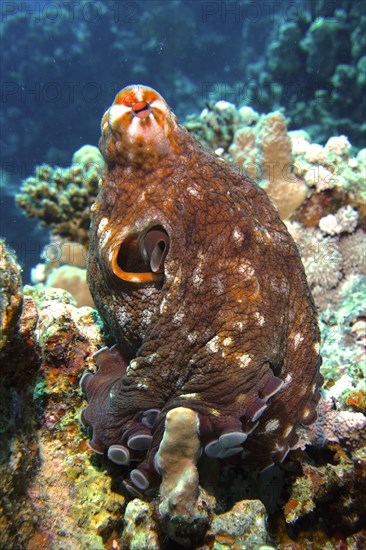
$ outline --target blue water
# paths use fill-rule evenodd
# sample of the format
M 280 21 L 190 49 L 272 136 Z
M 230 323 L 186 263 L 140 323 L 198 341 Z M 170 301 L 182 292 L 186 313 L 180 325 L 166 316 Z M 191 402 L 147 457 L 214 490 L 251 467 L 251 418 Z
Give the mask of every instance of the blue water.
M 8 174 L 1 177 L 1 218 L 0 235 L 5 236 L 17 252 L 24 269 L 24 281 L 29 280 L 29 270 L 39 261 L 39 252 L 48 239 L 48 231 L 39 228 L 36 221 L 29 221 L 14 205 L 14 195 L 22 179 L 32 174 L 35 165 L 45 162 L 55 165 L 69 166 L 73 152 L 85 143 L 98 144 L 100 118 L 111 103 L 117 91 L 128 83 L 142 83 L 156 88 L 166 99 L 182 121 L 189 113 L 200 111 L 206 103 L 224 99 L 239 105 L 248 104 L 263 113 L 283 106 L 291 127 L 306 127 L 320 143 L 335 133 L 345 133 L 356 146 L 361 146 L 361 124 L 366 116 L 362 81 L 357 75 L 363 65 L 356 65 L 362 57 L 363 37 L 359 27 L 364 4 L 359 1 L 286 1 L 282 0 L 232 1 L 173 0 L 13 1 L 1 0 L 1 166 Z M 313 21 L 327 21 L 321 37 L 309 31 Z M 316 100 L 319 89 L 326 93 L 321 101 Z

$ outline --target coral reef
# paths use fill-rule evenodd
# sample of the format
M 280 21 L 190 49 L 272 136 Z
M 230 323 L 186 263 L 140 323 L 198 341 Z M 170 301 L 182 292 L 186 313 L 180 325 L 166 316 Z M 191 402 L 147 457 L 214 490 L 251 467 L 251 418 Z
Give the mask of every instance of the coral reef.
M 27 487 L 36 470 L 38 459 L 37 443 L 34 436 L 36 429 L 36 413 L 33 398 L 33 390 L 40 361 L 40 349 L 35 337 L 35 329 L 37 321 L 37 313 L 34 301 L 29 297 L 23 297 L 21 289 L 20 269 L 13 255 L 1 240 L 1 300 L 3 331 L 0 354 L 0 435 L 1 439 L 0 454 L 0 474 L 1 482 L 0 505 L 0 546 L 5 548 L 16 547 L 24 547 L 34 529 L 35 520 L 32 507 L 26 496 Z
M 116 530 L 121 528 L 124 497 L 110 487 L 108 471 L 103 461 L 93 460 L 93 468 L 88 460 L 89 452 L 78 421 L 82 399 L 77 383 L 81 373 L 91 361 L 91 356 L 104 342 L 96 312 L 90 308 L 76 308 L 73 298 L 65 291 L 54 289 L 37 290 L 26 286 L 18 329 L 1 352 L 1 411 L 0 424 L 3 442 L 1 460 L 2 495 L 1 504 L 1 547 L 54 548 L 105 548 L 104 541 L 113 540 Z
M 233 508 L 226 513 L 213 515 L 210 527 L 203 538 L 195 544 L 189 543 L 182 547 L 194 548 L 198 550 L 212 550 L 223 549 L 227 550 L 241 548 L 257 548 L 263 550 L 275 550 L 268 543 L 270 539 L 267 529 L 266 512 L 264 505 L 258 500 L 244 500 L 235 504 Z M 161 533 L 154 517 L 154 508 L 152 504 L 136 499 L 128 503 L 125 512 L 125 526 L 121 541 L 124 548 L 131 550 L 141 550 L 142 548 L 150 550 L 159 550 L 163 547 L 161 543 Z
M 46 279 L 45 284 L 47 287 L 60 288 L 68 291 L 74 298 L 78 306 L 78 307 L 87 306 L 94 307 L 94 303 L 89 290 L 86 280 L 86 270 L 75 266 L 64 265 L 53 270 Z
M 364 379 L 366 371 L 366 358 L 365 353 L 366 347 L 364 322 L 366 315 L 366 304 L 365 291 L 366 277 L 355 274 L 347 276 L 335 293 L 336 295 L 321 312 L 319 321 L 322 334 L 322 354 L 323 360 L 322 373 L 328 380 L 335 380 L 345 374 L 352 376 L 357 381 Z
M 351 233 L 359 224 L 364 224 L 366 220 L 365 193 L 366 154 L 364 148 L 355 157 L 351 151 L 351 145 L 345 136 L 334 136 L 323 146 L 313 142 L 305 131 L 288 131 L 286 119 L 282 113 L 278 111 L 264 115 L 260 115 L 248 107 L 235 108 L 232 104 L 222 101 L 203 110 L 199 116 L 187 118 L 185 125 L 188 130 L 219 155 L 238 164 L 241 169 L 264 188 L 277 207 L 283 219 L 299 220 L 305 226 L 317 226 L 322 218 L 322 226 L 328 235 L 340 235 L 345 232 Z M 226 108 L 220 107 L 223 102 Z M 227 113 L 231 116 L 222 116 Z
M 89 238 L 90 210 L 91 205 L 95 199 L 98 189 L 99 180 L 104 167 L 104 161 L 97 148 L 86 144 L 74 154 L 71 167 L 63 169 L 51 167 L 47 165 L 41 165 L 36 168 L 34 177 L 30 177 L 23 181 L 20 192 L 16 197 L 16 202 L 25 212 L 27 216 L 38 219 L 42 226 L 49 226 L 54 234 L 65 240 L 77 242 L 84 246 L 88 245 Z
M 293 14 L 289 17 L 282 12 L 280 3 L 274 18 L 273 27 L 264 39 L 263 51 L 259 48 L 256 61 L 250 60 L 246 68 L 247 79 L 255 82 L 261 87 L 262 93 L 254 96 L 252 106 L 266 112 L 279 104 L 286 109 L 286 114 L 291 120 L 291 128 L 305 128 L 317 141 L 325 142 L 328 136 L 341 132 L 349 136 L 354 143 L 360 144 L 364 130 L 364 103 L 362 99 L 365 82 L 362 69 L 365 63 L 364 48 L 365 43 L 361 29 L 365 22 L 365 17 L 357 0 L 332 3 L 323 0 L 316 3 L 310 2 L 308 10 L 304 4 L 295 7 Z M 328 55 L 319 55 L 325 51 Z
M 234 161 L 265 190 L 276 205 L 282 218 L 286 218 L 303 203 L 308 194 L 308 188 L 302 180 L 295 175 L 293 170 L 294 160 L 292 153 L 291 141 L 287 133 L 287 127 L 285 118 L 281 112 L 275 112 L 260 116 L 255 126 L 245 127 L 235 132 L 233 144 L 229 147 L 229 152 Z
M 210 527 L 206 534 L 203 545 L 198 545 L 197 550 L 201 550 L 221 548 L 234 550 L 237 548 L 256 548 L 264 550 L 275 550 L 268 543 L 270 538 L 267 530 L 266 521 L 266 510 L 262 502 L 258 500 L 244 500 L 239 502 L 229 511 L 223 514 L 216 515 L 213 519 Z
M 124 527 L 121 540 L 122 544 L 122 548 L 133 550 L 147 549 L 148 550 L 160 550 L 161 547 L 159 537 L 158 528 L 154 518 L 155 512 L 153 505 L 135 498 L 127 504 L 124 516 Z
M 194 434 L 196 429 L 185 416 L 184 433 L 178 428 L 181 417 L 171 418 L 173 430 L 167 430 L 165 442 L 159 450 L 158 467 L 164 469 L 165 489 L 155 502 L 147 503 L 135 498 L 126 507 L 122 481 L 128 474 L 124 467 L 115 465 L 100 455 L 92 456 L 86 444 L 87 436 L 80 428 L 78 416 L 83 405 L 77 382 L 85 368 L 94 371 L 92 354 L 105 343 L 97 313 L 89 308 L 76 308 L 73 298 L 64 290 L 27 287 L 25 291 L 23 309 L 17 326 L 1 354 L 1 413 L 0 426 L 5 444 L 0 467 L 3 490 L 1 505 L 1 542 L 3 546 L 54 549 L 68 548 L 163 549 L 174 543 L 167 534 L 187 543 L 191 527 L 182 514 L 169 513 L 181 520 L 178 532 L 165 524 L 159 510 L 182 494 L 182 488 L 202 490 L 189 482 L 197 450 L 186 433 Z M 319 406 L 319 419 L 312 429 L 302 429 L 300 444 L 307 449 L 292 452 L 287 462 L 274 472 L 267 471 L 259 478 L 227 465 L 231 481 L 225 480 L 220 495 L 215 488 L 215 474 L 203 463 L 199 482 L 208 487 L 207 499 L 217 498 L 217 504 L 211 511 L 202 538 L 189 546 L 198 550 L 244 547 L 286 548 L 297 549 L 312 544 L 314 549 L 336 550 L 341 536 L 354 549 L 362 548 L 364 509 L 365 456 L 361 446 L 366 432 L 363 400 L 362 345 L 366 342 L 361 303 L 363 284 L 356 275 L 342 283 L 342 300 L 337 304 L 342 328 L 347 330 L 342 341 L 332 337 L 336 322 L 327 316 L 322 322 L 325 375 L 331 386 Z M 340 350 L 348 347 L 353 354 L 340 359 Z M 283 523 L 278 524 L 275 518 L 284 505 Z M 185 461 L 177 457 L 184 449 L 188 450 Z M 331 540 L 324 530 L 324 524 L 335 537 Z M 340 378 L 340 363 L 348 374 Z M 355 354 L 355 345 L 361 354 L 358 360 Z M 334 532 L 334 516 L 339 530 Z M 349 369 L 353 361 L 356 369 Z
M 7 248 L 4 240 L 0 238 L 0 352 L 16 328 L 21 311 L 22 304 L 21 277 L 21 269 L 17 262 L 13 253 Z
M 175 418 L 172 410 L 166 416 L 160 447 L 153 467 L 164 475 L 160 494 L 150 504 L 137 499 L 126 504 L 127 469 L 98 454 L 92 455 L 87 446 L 88 435 L 77 420 L 84 404 L 77 382 L 86 368 L 92 374 L 102 355 L 91 356 L 106 343 L 107 334 L 95 310 L 78 306 L 69 293 L 52 287 L 77 268 L 82 281 L 86 254 L 76 243 L 88 242 L 89 208 L 97 192 L 99 175 L 92 164 L 99 154 L 91 147 L 74 156 L 71 169 L 39 168 L 41 176 L 21 192 L 26 210 L 50 225 L 54 238 L 55 258 L 49 247 L 33 279 L 38 284 L 21 292 L 20 270 L 11 251 L 1 252 L 1 302 L 3 323 L 0 383 L 0 429 L 4 444 L 1 452 L 0 471 L 3 487 L 0 508 L 0 546 L 57 549 L 66 548 L 168 548 L 178 542 L 198 549 L 274 546 L 282 550 L 306 548 L 337 550 L 344 547 L 357 550 L 365 545 L 365 493 L 366 374 L 365 231 L 366 216 L 364 183 L 366 163 L 366 149 L 356 154 L 346 136 L 333 136 L 323 146 L 313 142 L 305 131 L 287 132 L 286 121 L 280 112 L 261 115 L 249 108 L 223 103 L 208 105 L 201 115 L 187 120 L 187 127 L 220 156 L 232 161 L 234 156 L 249 171 L 256 163 L 256 179 L 273 196 L 298 246 L 320 316 L 322 368 L 325 389 L 318 408 L 319 417 L 313 427 L 299 429 L 300 442 L 284 463 L 260 475 L 238 468 L 234 456 L 225 467 L 219 482 L 218 471 L 209 467 L 202 456 L 196 464 L 198 451 L 193 410 Z M 64 207 L 58 188 L 65 191 L 66 201 L 75 193 L 75 204 Z M 286 166 L 286 195 L 277 192 Z M 69 172 L 78 164 L 87 167 L 73 179 Z
M 31 282 L 35 285 L 43 285 L 49 288 L 60 288 L 68 291 L 74 298 L 79 307 L 86 306 L 94 307 L 94 303 L 91 296 L 86 280 L 86 269 L 87 249 L 79 243 L 63 239 L 56 234 L 45 247 L 40 257 L 46 263 L 38 263 L 31 271 Z
M 366 447 L 357 449 L 349 458 L 339 450 L 335 465 L 330 463 L 325 466 L 316 466 L 309 461 L 302 464 L 302 475 L 296 479 L 291 488 L 290 497 L 285 506 L 284 512 L 286 522 L 292 524 L 311 513 L 317 522 L 330 525 L 336 524 L 346 532 L 350 530 L 359 535 L 363 533 L 362 528 L 365 524 L 366 518 L 366 502 L 365 498 L 366 482 Z
M 216 151 L 219 154 L 228 149 L 233 140 L 235 129 L 239 127 L 244 123 L 249 126 L 258 119 L 259 115 L 248 107 L 238 111 L 232 103 L 225 101 L 219 101 L 213 104 L 208 104 L 206 108 L 198 115 L 194 114 L 188 116 L 184 124 L 188 131 L 197 137 L 200 142 Z

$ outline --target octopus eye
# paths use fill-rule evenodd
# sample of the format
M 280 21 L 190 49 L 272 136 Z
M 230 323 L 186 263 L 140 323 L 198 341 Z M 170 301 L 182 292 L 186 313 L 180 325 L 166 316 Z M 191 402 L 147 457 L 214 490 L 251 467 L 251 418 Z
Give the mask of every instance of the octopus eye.
M 169 249 L 170 241 L 167 233 L 161 226 L 157 226 L 150 229 L 145 235 L 143 242 L 142 253 L 149 261 L 151 271 L 155 273 L 162 273 L 163 271 L 165 258 Z
M 127 282 L 137 283 L 156 282 L 163 281 L 164 262 L 169 249 L 170 240 L 168 235 L 162 226 L 154 226 L 142 235 L 134 234 L 127 237 L 115 251 L 112 257 L 111 267 L 114 274 L 120 279 Z

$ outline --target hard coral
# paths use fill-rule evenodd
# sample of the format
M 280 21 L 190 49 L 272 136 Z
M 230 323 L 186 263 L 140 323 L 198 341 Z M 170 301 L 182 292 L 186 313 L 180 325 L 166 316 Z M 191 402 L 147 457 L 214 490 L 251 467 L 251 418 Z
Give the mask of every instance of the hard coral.
M 73 157 L 71 167 L 64 169 L 51 167 L 47 165 L 41 165 L 36 168 L 35 175 L 23 181 L 20 192 L 16 197 L 16 202 L 25 212 L 28 217 L 34 217 L 40 220 L 41 225 L 51 227 L 52 232 L 63 238 L 80 243 L 87 246 L 89 237 L 90 213 L 90 208 L 97 194 L 99 180 L 104 166 L 103 158 L 96 147 L 86 145 L 76 152 Z
M 343 262 L 342 263 L 342 269 L 347 274 L 358 273 L 361 275 L 366 275 L 366 235 L 362 229 L 358 229 L 354 234 L 345 237 L 340 240 L 340 248 L 342 255 Z
M 75 266 L 63 265 L 53 270 L 47 278 L 45 282 L 46 286 L 49 287 L 60 288 L 66 290 L 71 293 L 79 307 L 85 306 L 94 307 L 94 303 L 91 296 L 86 280 L 86 270 Z
M 358 212 L 349 205 L 339 209 L 335 214 L 330 214 L 320 219 L 319 224 L 319 228 L 325 233 L 329 235 L 334 235 L 342 233 L 352 233 L 357 226 L 358 220 Z
M 185 121 L 184 126 L 204 144 L 215 150 L 226 150 L 232 142 L 235 128 L 240 120 L 240 116 L 235 106 L 229 102 L 223 101 L 219 101 L 213 105 L 209 104 L 199 115 L 189 115 Z
M 157 464 L 162 473 L 163 479 L 160 489 L 159 512 L 161 526 L 172 539 L 188 547 L 193 539 L 200 538 L 207 528 L 215 501 L 213 497 L 209 497 L 199 485 L 199 477 L 197 467 L 197 462 L 200 451 L 200 443 L 198 433 L 198 414 L 192 410 L 182 407 L 177 407 L 167 413 L 164 434 L 157 456 Z
M 294 161 L 291 150 L 291 142 L 287 134 L 287 127 L 285 117 L 279 112 L 274 112 L 260 117 L 255 126 L 239 129 L 234 136 L 234 141 L 229 151 L 233 158 L 243 170 L 256 180 L 266 191 L 277 207 L 282 218 L 288 217 L 305 199 L 308 193 L 307 186 L 293 172 Z
M 21 269 L 12 251 L 8 249 L 4 240 L 0 238 L 0 350 L 3 348 L 14 332 L 21 313 L 22 302 L 21 277 Z

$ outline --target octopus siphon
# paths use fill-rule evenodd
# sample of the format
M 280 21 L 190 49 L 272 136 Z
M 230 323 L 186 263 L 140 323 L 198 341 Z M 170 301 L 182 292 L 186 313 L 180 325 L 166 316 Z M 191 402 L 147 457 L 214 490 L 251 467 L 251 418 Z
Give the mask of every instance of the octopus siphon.
M 191 409 L 197 417 L 197 432 L 203 453 L 209 458 L 232 461 L 262 470 L 284 460 L 289 451 L 297 446 L 297 427 L 314 423 L 321 382 L 318 327 L 315 308 L 295 243 L 266 194 L 236 167 L 205 148 L 181 125 L 160 94 L 145 85 L 124 87 L 102 118 L 100 148 L 106 162 L 97 199 L 93 206 L 88 265 L 88 282 L 95 303 L 107 330 L 116 342 L 113 347 L 100 349 L 94 356 L 98 369 L 95 374 L 86 373 L 80 383 L 89 403 L 80 418 L 92 433 L 90 447 L 118 464 L 133 467 L 125 484 L 131 494 L 148 496 L 158 489 L 161 479 L 159 452 L 167 412 L 179 407 Z

